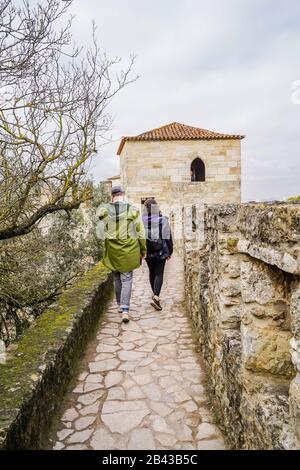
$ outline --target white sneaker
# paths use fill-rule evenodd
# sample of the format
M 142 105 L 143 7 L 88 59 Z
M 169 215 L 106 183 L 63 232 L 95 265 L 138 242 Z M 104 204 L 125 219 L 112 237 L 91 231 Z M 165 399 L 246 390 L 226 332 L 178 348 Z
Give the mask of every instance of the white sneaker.
M 128 312 L 126 312 L 122 311 L 122 322 L 127 323 L 129 322 L 129 316 Z
M 123 311 L 121 307 L 119 305 L 118 307 L 118 313 L 122 313 Z

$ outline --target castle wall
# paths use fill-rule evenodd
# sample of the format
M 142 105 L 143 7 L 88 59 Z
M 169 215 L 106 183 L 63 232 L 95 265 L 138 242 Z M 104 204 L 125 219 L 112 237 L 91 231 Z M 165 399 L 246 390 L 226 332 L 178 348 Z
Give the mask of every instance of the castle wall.
M 120 156 L 121 180 L 126 189 L 129 200 L 138 206 L 143 197 L 155 196 L 160 204 L 190 204 L 196 201 L 206 203 L 217 203 L 240 202 L 241 196 L 241 145 L 240 140 L 225 140 L 147 141 L 127 141 Z M 206 175 L 206 182 L 191 182 L 190 167 L 193 160 L 198 157 L 205 163 Z

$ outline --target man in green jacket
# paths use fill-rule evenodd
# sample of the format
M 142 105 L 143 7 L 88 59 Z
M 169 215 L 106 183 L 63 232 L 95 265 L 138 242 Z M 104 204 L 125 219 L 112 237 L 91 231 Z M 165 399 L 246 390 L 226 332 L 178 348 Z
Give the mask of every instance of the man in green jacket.
M 146 244 L 144 228 L 143 224 L 140 219 L 139 211 L 131 205 L 125 199 L 125 192 L 121 185 L 112 187 L 111 193 L 112 197 L 112 202 L 100 208 L 99 217 L 104 223 L 105 251 L 103 260 L 103 264 L 114 273 L 114 277 L 116 300 L 119 306 L 119 312 L 122 313 L 122 321 L 126 323 L 129 321 L 129 311 L 131 294 L 133 277 L 133 270 L 140 267 L 141 261 L 146 256 Z

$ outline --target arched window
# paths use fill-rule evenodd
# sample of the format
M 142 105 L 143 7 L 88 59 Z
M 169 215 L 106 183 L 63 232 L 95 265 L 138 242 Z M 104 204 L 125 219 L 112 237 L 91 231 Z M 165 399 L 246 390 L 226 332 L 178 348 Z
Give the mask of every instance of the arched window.
M 205 166 L 203 162 L 200 158 L 195 158 L 191 164 L 191 181 L 194 182 L 198 182 L 205 181 Z

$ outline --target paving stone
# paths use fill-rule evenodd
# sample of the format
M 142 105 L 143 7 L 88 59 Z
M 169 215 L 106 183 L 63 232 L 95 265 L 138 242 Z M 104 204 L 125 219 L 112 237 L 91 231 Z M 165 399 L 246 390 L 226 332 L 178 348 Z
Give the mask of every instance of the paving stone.
M 145 401 L 139 400 L 135 400 L 137 401 L 124 401 L 120 402 L 112 401 L 105 401 L 105 402 L 102 409 L 102 414 L 113 413 L 115 413 L 121 411 L 127 411 L 144 410 L 148 410 L 148 407 Z
M 105 387 L 108 388 L 120 383 L 123 378 L 123 373 L 118 371 L 110 371 L 106 376 L 104 381 L 105 383 Z
M 181 403 L 186 401 L 190 401 L 191 398 L 189 394 L 183 390 L 179 391 L 177 391 L 173 393 L 172 394 L 176 403 Z
M 91 373 L 95 372 L 99 372 L 113 370 L 118 367 L 118 366 L 120 363 L 120 361 L 116 359 L 109 359 L 105 360 L 96 362 L 93 362 L 89 364 L 90 371 Z
M 85 416 L 87 417 L 82 417 L 77 419 L 74 424 L 75 425 L 75 429 L 78 431 L 85 429 L 88 427 L 95 421 L 96 417 L 94 416 Z
M 145 373 L 147 374 L 136 375 L 134 376 L 134 380 L 135 380 L 137 384 L 141 385 L 145 385 L 151 383 L 153 379 L 149 373 Z
M 84 383 L 80 383 L 73 389 L 73 393 L 79 393 L 77 394 L 83 393 L 84 389 Z
M 161 433 L 176 434 L 176 432 L 173 428 L 169 426 L 164 418 L 157 416 L 159 417 L 155 417 L 152 422 L 152 426 L 155 431 Z
M 57 433 L 57 437 L 59 441 L 63 441 L 64 440 L 71 434 L 72 434 L 73 430 L 71 429 L 64 429 L 62 430 Z
M 210 439 L 219 435 L 220 433 L 218 428 L 213 424 L 212 424 L 204 422 L 200 424 L 197 429 L 197 437 L 196 435 L 197 440 L 206 439 Z
M 139 367 L 143 367 L 147 366 L 152 363 L 152 362 L 156 360 L 155 358 L 147 357 L 143 359 L 139 362 Z
M 107 328 L 103 328 L 101 331 L 102 334 L 104 335 L 117 336 L 119 335 L 119 330 L 117 329 Z
M 198 442 L 197 449 L 200 450 L 225 450 L 226 448 L 222 440 L 202 440 Z
M 130 388 L 127 393 L 127 397 L 129 400 L 145 398 L 145 396 L 143 392 L 138 386 L 133 386 L 135 387 Z
M 87 446 L 86 446 L 82 444 L 77 444 L 69 446 L 68 446 L 64 449 L 67 450 L 87 450 Z
M 163 417 L 165 417 L 169 415 L 172 412 L 172 408 L 171 408 L 164 403 L 160 402 L 151 402 L 150 405 L 153 411 L 154 411 L 159 415 Z
M 128 446 L 128 450 L 155 450 L 156 448 L 153 435 L 151 431 L 148 429 L 143 428 L 139 428 L 132 431 L 129 441 Z
M 111 450 L 114 448 L 115 440 L 112 436 L 107 430 L 103 428 L 98 428 L 94 433 L 91 439 L 90 446 L 95 450 Z
M 98 412 L 100 407 L 100 401 L 98 401 L 92 404 L 93 405 L 86 406 L 81 409 L 80 410 L 80 414 L 84 416 L 91 414 L 96 415 L 97 415 Z
M 67 400 L 66 409 L 57 426 L 57 436 L 51 443 L 51 447 L 58 449 L 75 450 L 93 449 L 98 450 L 178 449 L 183 450 L 212 449 L 217 450 L 226 448 L 219 427 L 212 425 L 213 419 L 205 389 L 205 374 L 200 363 L 192 335 L 191 326 L 183 310 L 184 288 L 184 275 L 182 263 L 175 252 L 172 259 L 167 265 L 162 295 L 163 299 L 163 312 L 156 312 L 150 304 L 151 292 L 148 280 L 148 269 L 145 263 L 135 272 L 131 306 L 131 322 L 122 325 L 116 302 L 112 301 L 104 316 L 95 340 L 88 349 L 74 391 Z M 174 275 L 177 282 L 174 287 Z
M 128 331 L 127 331 L 122 334 L 122 342 L 129 342 L 129 343 L 142 339 L 144 342 L 144 335 L 140 333 Z
M 100 374 L 90 374 L 86 377 L 85 382 L 86 383 L 95 383 L 97 384 L 102 382 L 103 378 L 104 377 Z
M 125 392 L 123 388 L 119 387 L 112 387 L 108 392 L 107 400 L 125 400 Z
M 78 417 L 79 415 L 77 411 L 73 408 L 69 409 L 63 414 L 62 418 L 62 421 L 72 421 Z
M 127 362 L 122 362 L 119 367 L 118 370 L 123 371 L 134 371 L 138 365 L 138 361 L 125 361 Z
M 142 390 L 149 399 L 153 401 L 160 401 L 162 393 L 160 387 L 154 383 L 150 383 L 146 385 L 141 386 Z
M 198 407 L 195 402 L 192 400 L 182 404 L 182 406 L 186 411 L 190 413 L 194 411 L 198 410 Z
M 126 343 L 121 343 L 120 345 L 122 350 L 131 350 L 135 349 L 135 344 L 130 342 Z
M 120 351 L 117 353 L 120 360 L 125 361 L 136 361 L 144 358 L 147 354 L 143 352 L 133 351 Z
M 127 434 L 131 430 L 137 427 L 142 421 L 145 416 L 151 412 L 145 409 L 145 410 L 124 411 L 120 411 L 115 413 L 107 414 L 102 414 L 101 417 L 102 421 L 107 425 L 111 432 L 117 432 L 123 434 Z
M 192 430 L 185 424 L 182 426 L 181 426 L 179 431 L 177 435 L 179 440 L 182 442 L 188 441 L 192 441 L 193 437 L 192 436 Z
M 130 322 L 126 324 L 122 323 L 122 324 L 121 328 L 126 331 L 142 332 L 142 329 L 135 321 L 131 320 Z
M 195 415 L 191 415 L 186 418 L 185 423 L 186 424 L 189 426 L 194 427 L 198 426 L 200 420 L 200 416 L 199 418 L 198 414 L 193 414 Z
M 111 338 L 105 335 L 98 335 L 97 338 L 98 339 L 100 340 L 101 344 L 109 344 L 114 345 L 118 344 L 119 340 L 116 338 Z
M 84 387 L 84 393 L 90 392 L 96 390 L 103 389 L 104 387 L 104 385 L 100 383 L 99 384 L 95 383 L 86 383 Z
M 90 393 L 89 393 L 78 397 L 78 401 L 84 405 L 89 405 L 93 403 L 97 400 L 102 396 L 104 392 L 102 391 L 95 391 Z
M 84 381 L 88 374 L 88 372 L 84 371 L 86 372 L 81 372 L 78 377 L 79 382 L 80 381 Z
M 76 443 L 83 443 L 87 441 L 91 435 L 93 431 L 92 429 L 87 429 L 87 430 L 76 432 L 70 436 L 67 440 L 67 441 L 69 444 Z
M 126 390 L 127 390 L 135 386 L 136 386 L 136 384 L 133 380 L 129 379 L 127 379 L 122 383 L 122 387 Z
M 174 447 L 177 441 L 177 440 L 176 436 L 169 434 L 161 433 L 157 433 L 156 432 L 155 437 L 159 442 L 162 446 L 164 446 L 172 448 Z M 159 450 L 162 448 L 158 447 L 158 451 Z
M 137 348 L 136 351 L 147 352 L 153 352 L 157 344 L 155 341 L 151 341 L 147 342 Z
M 63 443 L 61 442 L 56 442 L 54 446 L 53 445 L 53 450 L 61 450 L 65 447 Z
M 96 362 L 108 359 L 112 359 L 116 356 L 115 355 L 114 353 L 101 353 L 97 355 L 94 359 L 95 363 Z

